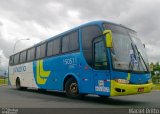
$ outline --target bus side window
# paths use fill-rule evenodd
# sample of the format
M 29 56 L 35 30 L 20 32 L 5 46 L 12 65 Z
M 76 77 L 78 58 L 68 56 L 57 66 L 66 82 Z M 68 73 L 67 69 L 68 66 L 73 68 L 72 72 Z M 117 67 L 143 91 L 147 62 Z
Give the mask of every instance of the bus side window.
M 30 48 L 27 52 L 27 61 L 28 61 L 32 60 L 30 58 L 31 54 L 31 50 Z
M 41 45 L 36 48 L 36 59 L 44 58 L 46 55 L 46 43 L 45 43 Z
M 52 41 L 48 42 L 47 49 L 47 56 L 55 55 L 60 54 L 60 43 L 61 39 L 59 38 L 57 38 Z
M 46 55 L 46 42 L 44 45 L 43 43 L 40 47 L 40 58 L 44 58 Z
M 10 56 L 9 64 L 12 65 L 13 65 L 14 60 L 14 56 Z
M 75 51 L 79 49 L 78 37 L 78 33 L 76 30 L 75 32 L 71 32 L 70 34 L 63 37 L 62 40 L 62 53 L 70 52 Z
M 20 63 L 26 62 L 26 51 L 24 51 L 20 53 Z
M 92 53 L 93 55 L 92 51 L 93 51 L 92 47 L 93 48 L 92 44 L 93 38 L 94 38 L 102 34 L 102 32 L 98 26 L 96 25 L 91 25 L 93 26 L 89 26 L 82 28 L 82 45 L 83 53 L 87 63 L 88 63 L 89 66 L 93 67 L 94 66 L 93 62 L 93 58 L 91 57 L 93 57 Z
M 30 51 L 30 60 L 34 60 L 35 58 L 35 48 L 32 48 Z
M 56 55 L 60 53 L 60 38 L 58 38 L 54 40 L 53 43 L 53 50 L 52 48 L 53 52 L 52 50 L 54 56 L 55 55 Z
M 27 61 L 30 61 L 35 59 L 35 48 L 32 48 L 28 50 L 27 53 Z
M 105 41 L 101 40 L 94 43 L 94 68 L 98 70 L 106 70 L 107 68 L 107 63 L 106 52 L 104 42 Z
M 53 50 L 53 41 L 49 41 L 51 42 L 48 42 L 47 49 L 47 56 L 51 56 L 53 53 L 52 54 Z
M 18 64 L 19 62 L 19 53 L 15 55 L 14 58 L 14 65 Z
M 62 53 L 70 52 L 69 51 L 69 35 L 67 35 L 63 37 L 62 40 Z
M 69 38 L 70 36 L 70 47 L 69 47 L 71 52 L 72 51 L 78 50 L 79 46 L 78 37 L 78 32 L 77 31 L 75 32 L 70 33 Z

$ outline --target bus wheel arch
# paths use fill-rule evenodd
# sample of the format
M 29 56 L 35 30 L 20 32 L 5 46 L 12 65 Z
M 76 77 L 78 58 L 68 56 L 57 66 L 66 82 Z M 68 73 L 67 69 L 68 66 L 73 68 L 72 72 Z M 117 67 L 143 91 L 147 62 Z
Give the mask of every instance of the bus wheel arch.
M 17 77 L 16 80 L 15 85 L 16 83 L 16 87 L 19 91 L 21 88 L 21 82 L 19 77 Z
M 77 78 L 76 80 L 75 76 L 71 75 L 67 75 L 64 79 L 63 84 L 63 89 L 65 92 L 65 85 L 68 79 L 73 78 L 77 81 Z M 78 83 L 79 82 L 77 82 L 77 83 Z
M 26 90 L 28 88 L 26 87 L 22 87 L 21 85 L 21 81 L 20 77 L 17 77 L 16 80 L 16 88 L 19 90 Z
M 79 87 L 77 79 L 72 75 L 70 75 L 66 76 L 66 78 L 64 80 L 63 88 L 65 91 L 67 96 L 71 98 L 79 98 L 80 96 L 79 91 Z

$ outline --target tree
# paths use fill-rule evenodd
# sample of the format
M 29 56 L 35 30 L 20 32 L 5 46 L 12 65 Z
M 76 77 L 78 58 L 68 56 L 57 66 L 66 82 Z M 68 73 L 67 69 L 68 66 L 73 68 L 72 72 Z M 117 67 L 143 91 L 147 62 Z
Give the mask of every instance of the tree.
M 154 83 L 158 82 L 156 81 L 160 79 L 159 74 L 160 76 L 159 72 L 160 74 L 160 66 L 159 62 L 156 62 L 155 65 L 152 61 L 150 64 L 151 75 L 153 83 Z

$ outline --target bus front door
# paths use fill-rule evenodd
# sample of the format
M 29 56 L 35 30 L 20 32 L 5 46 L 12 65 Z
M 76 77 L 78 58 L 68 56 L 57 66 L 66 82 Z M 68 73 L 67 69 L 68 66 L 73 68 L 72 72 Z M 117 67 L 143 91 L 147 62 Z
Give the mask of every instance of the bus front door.
M 93 42 L 93 48 L 94 46 L 93 50 L 94 66 L 94 75 L 95 94 L 102 95 L 104 95 L 109 96 L 110 94 L 110 75 L 107 65 L 108 67 L 107 62 L 107 57 L 106 50 L 103 38 L 101 36 L 100 38 L 96 38 Z

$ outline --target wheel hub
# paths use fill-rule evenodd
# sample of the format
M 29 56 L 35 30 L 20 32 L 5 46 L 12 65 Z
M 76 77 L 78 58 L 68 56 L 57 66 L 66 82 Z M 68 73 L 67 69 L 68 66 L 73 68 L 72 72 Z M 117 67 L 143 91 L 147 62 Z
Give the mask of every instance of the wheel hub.
M 76 93 L 78 92 L 77 85 L 76 83 L 72 83 L 70 86 L 70 92 L 75 94 Z

